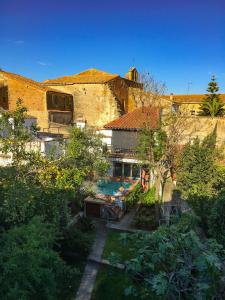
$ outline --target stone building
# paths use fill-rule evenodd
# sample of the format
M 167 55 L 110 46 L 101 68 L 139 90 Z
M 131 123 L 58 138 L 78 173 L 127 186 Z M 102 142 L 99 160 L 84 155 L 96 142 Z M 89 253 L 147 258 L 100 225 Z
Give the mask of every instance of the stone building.
M 157 129 L 160 125 L 161 117 L 161 113 L 160 108 L 156 107 L 140 107 L 126 114 L 115 120 L 110 122 L 104 126 L 104 130 L 103 134 L 111 136 L 111 140 L 107 145 L 110 151 L 109 157 L 112 164 L 112 172 L 111 177 L 118 178 L 124 180 L 135 180 L 140 177 L 140 162 L 137 158 L 136 153 L 138 142 L 138 132 L 146 125 L 153 129 Z
M 69 93 L 57 91 L 48 87 L 43 86 L 37 82 L 19 75 L 0 70 L 0 107 L 6 110 L 15 110 L 17 100 L 22 99 L 22 105 L 28 109 L 28 114 L 36 118 L 41 131 L 62 133 L 66 132 L 66 128 L 73 122 L 73 97 Z
M 142 89 L 142 85 L 138 81 L 138 74 L 136 68 L 131 68 L 125 78 L 115 74 L 111 74 L 95 69 L 90 69 L 78 74 L 56 78 L 57 79 L 46 80 L 43 84 L 43 86 L 56 89 L 73 95 L 74 99 L 74 117 L 73 121 L 76 123 L 82 121 L 87 122 L 88 126 L 92 126 L 96 128 L 102 128 L 107 123 L 134 109 L 135 105 L 132 95 L 133 95 L 132 91 L 135 89 Z
M 174 95 L 172 94 L 170 95 L 162 97 L 170 101 L 172 106 L 174 110 L 179 111 L 186 115 L 193 116 L 198 116 L 200 108 L 200 106 L 203 101 L 205 97 L 205 95 L 203 94 L 194 94 Z M 225 106 L 225 94 L 220 94 L 220 98 L 224 104 Z

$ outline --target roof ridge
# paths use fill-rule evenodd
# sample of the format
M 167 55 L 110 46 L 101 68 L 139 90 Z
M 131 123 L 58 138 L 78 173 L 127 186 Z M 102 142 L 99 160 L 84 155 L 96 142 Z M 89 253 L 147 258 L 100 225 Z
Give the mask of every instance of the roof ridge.
M 72 84 L 81 83 L 105 83 L 115 78 L 119 77 L 119 75 L 117 74 L 112 74 L 93 68 L 89 69 L 88 69 L 76 74 L 71 75 L 67 75 L 53 79 L 49 79 L 44 81 L 43 83 L 47 84 L 56 83 L 68 83 Z
M 45 87 L 39 82 L 32 79 L 19 74 L 14 73 L 3 70 L 0 70 L 0 75 L 2 72 L 4 76 L 4 73 L 7 78 L 7 76 L 12 77 L 14 77 L 12 78 L 17 79 L 28 83 L 36 87 L 41 89 L 42 90 L 47 90 L 45 91 L 49 90 Z
M 45 92 L 57 92 L 63 94 L 70 94 L 62 91 L 50 88 L 49 88 L 45 86 L 41 83 L 32 79 L 19 74 L 14 73 L 3 70 L 0 70 L 0 74 L 2 74 L 12 79 L 19 80 L 36 88 Z

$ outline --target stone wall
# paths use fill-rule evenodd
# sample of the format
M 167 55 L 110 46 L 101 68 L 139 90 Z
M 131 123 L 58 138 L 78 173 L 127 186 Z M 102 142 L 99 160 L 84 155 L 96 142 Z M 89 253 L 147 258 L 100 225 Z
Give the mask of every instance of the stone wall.
M 22 104 L 24 106 L 28 109 L 28 114 L 37 118 L 38 122 L 38 126 L 42 128 L 48 127 L 48 114 L 46 106 L 46 91 L 37 88 L 33 86 L 27 84 L 27 85 L 23 82 L 18 80 L 10 79 L 7 80 L 8 90 L 8 109 L 11 110 L 15 110 L 16 108 L 16 103 L 19 98 L 23 101 Z
M 63 92 L 71 93 L 74 98 L 74 123 L 78 119 L 84 118 L 89 126 L 93 126 L 98 128 L 102 128 L 105 124 L 119 117 L 121 114 L 117 100 L 115 96 L 108 85 L 109 84 L 75 84 L 71 85 L 59 85 L 49 86 Z
M 187 126 L 186 130 L 184 132 L 184 139 L 183 143 L 185 143 L 192 139 L 196 137 L 198 137 L 202 140 L 204 138 L 213 131 L 216 126 L 217 128 L 217 142 L 218 146 L 220 146 L 225 145 L 225 118 L 223 117 L 214 117 L 216 118 L 198 116 L 192 117 L 183 117 L 185 123 L 186 121 Z

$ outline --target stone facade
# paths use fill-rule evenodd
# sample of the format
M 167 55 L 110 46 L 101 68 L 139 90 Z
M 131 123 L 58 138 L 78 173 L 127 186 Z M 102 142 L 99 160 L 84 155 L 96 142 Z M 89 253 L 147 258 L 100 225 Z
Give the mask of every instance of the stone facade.
M 52 88 L 72 94 L 74 98 L 74 123 L 83 118 L 87 123 L 90 126 L 100 129 L 107 123 L 117 118 L 125 113 L 134 109 L 135 105 L 132 96 L 131 90 L 135 88 L 138 89 L 142 88 L 141 84 L 135 81 L 125 78 L 123 78 L 118 75 L 111 74 L 94 69 L 90 69 L 81 73 L 69 76 L 66 76 L 51 80 L 48 80 L 43 83 L 44 86 Z
M 178 110 L 183 114 L 181 115 L 191 116 L 195 116 L 199 115 L 200 110 L 200 106 L 205 97 L 205 95 L 203 94 L 193 94 L 187 95 L 189 94 L 183 95 L 175 95 L 171 94 L 170 96 L 164 96 L 163 99 L 165 100 L 169 100 L 171 104 L 172 106 L 173 104 L 174 109 L 178 111 Z M 220 94 L 220 98 L 222 102 L 225 106 L 225 94 Z
M 22 105 L 27 108 L 28 114 L 37 118 L 37 122 L 39 127 L 41 131 L 48 131 L 50 132 L 55 130 L 55 127 L 62 127 L 69 124 L 73 122 L 73 99 L 71 95 L 57 91 L 52 90 L 44 87 L 39 83 L 19 75 L 13 74 L 8 72 L 0 71 L 0 105 L 3 109 L 12 111 L 16 109 L 16 104 L 18 99 L 22 99 Z M 62 114 L 59 118 L 58 114 Z

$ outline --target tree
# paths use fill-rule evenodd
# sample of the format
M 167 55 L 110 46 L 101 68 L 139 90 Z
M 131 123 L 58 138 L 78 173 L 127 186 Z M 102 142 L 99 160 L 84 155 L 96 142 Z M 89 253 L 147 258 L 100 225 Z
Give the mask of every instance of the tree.
M 216 239 L 218 243 L 222 244 L 225 248 L 225 235 L 224 237 L 225 227 L 224 215 L 225 207 L 225 190 L 222 190 L 213 200 L 213 204 L 210 213 L 206 216 L 208 223 L 208 229 L 210 236 L 211 236 Z
M 212 133 L 205 137 L 201 143 L 200 139 L 198 137 L 193 140 L 185 145 L 181 155 L 180 162 L 180 166 L 178 174 L 178 187 L 181 192 L 183 197 L 186 198 L 194 194 L 199 195 L 205 195 L 209 196 L 213 194 L 214 188 L 213 190 L 214 180 L 216 173 L 215 165 L 217 157 L 216 140 L 216 126 Z
M 200 114 L 204 116 L 212 116 L 210 117 L 223 116 L 224 114 L 224 110 L 223 106 L 224 106 L 220 98 L 220 95 L 217 93 L 219 90 L 218 84 L 217 84 L 215 76 L 212 76 L 211 81 L 208 85 L 207 92 L 210 94 L 207 94 L 202 103 L 200 107 Z
M 162 226 L 157 230 L 152 233 L 145 233 L 141 232 L 131 235 L 123 235 L 124 242 L 134 245 L 129 253 L 131 257 L 126 261 L 121 260 L 125 265 L 125 271 L 132 279 L 132 284 L 125 289 L 127 295 L 133 295 L 140 299 L 169 299 L 224 299 L 225 294 L 224 283 L 224 277 L 225 273 L 223 263 L 225 257 L 225 253 L 221 246 L 213 240 L 209 240 L 201 241 L 196 232 L 196 226 L 198 221 L 194 215 L 186 215 L 182 216 L 180 221 L 170 226 Z
M 131 89 L 131 95 L 134 101 L 136 107 L 153 106 L 162 106 L 163 97 L 165 93 L 166 89 L 166 87 L 165 83 L 157 81 L 149 72 L 142 72 L 139 76 L 139 82 L 142 86 L 142 88 L 135 88 Z
M 76 282 L 78 273 L 76 269 L 72 269 L 66 265 L 57 252 L 53 251 L 53 247 L 56 239 L 57 232 L 53 226 L 43 223 L 40 217 L 30 220 L 29 224 L 11 229 L 1 235 L 0 244 L 0 297 L 2 300 L 13 299 L 22 299 L 26 300 L 33 299 L 41 299 L 45 300 L 56 299 L 71 299 L 74 290 L 74 283 Z
M 158 196 L 159 196 L 161 201 L 163 201 L 165 185 L 168 180 L 176 173 L 177 169 L 177 161 L 178 155 L 180 148 L 186 137 L 185 129 L 187 128 L 189 121 L 185 118 L 181 117 L 179 113 L 175 114 L 168 112 L 162 119 L 161 117 L 161 121 L 158 125 L 158 128 L 154 129 L 147 127 L 143 128 L 138 134 L 138 139 L 137 156 L 142 162 L 142 164 L 147 165 L 152 172 L 156 175 L 157 182 L 159 182 L 158 187 L 156 187 Z
M 22 100 L 18 98 L 15 111 L 2 111 L 0 119 L 0 152 L 7 154 L 12 153 L 12 164 L 14 167 L 18 167 L 18 171 L 26 165 L 25 162 L 27 163 L 31 161 L 36 159 L 37 153 L 31 150 L 27 151 L 26 145 L 32 141 L 37 132 L 38 128 L 33 123 L 30 127 L 25 126 L 25 120 L 27 116 L 27 109 L 22 106 Z

